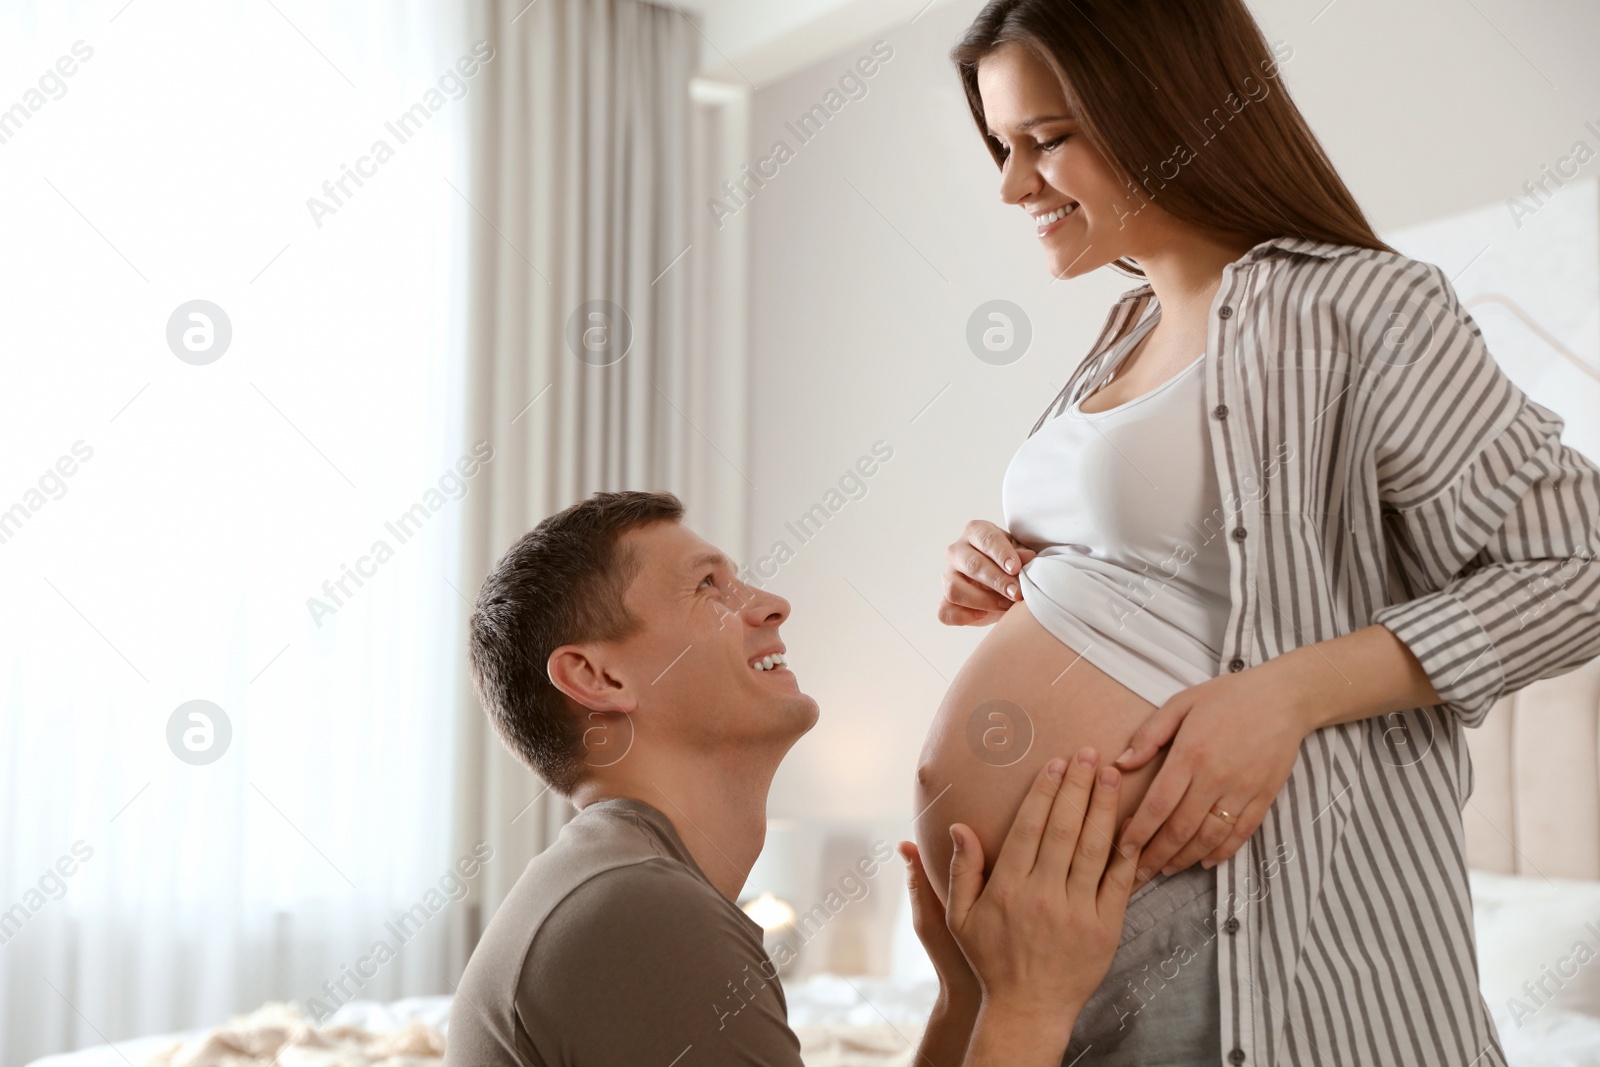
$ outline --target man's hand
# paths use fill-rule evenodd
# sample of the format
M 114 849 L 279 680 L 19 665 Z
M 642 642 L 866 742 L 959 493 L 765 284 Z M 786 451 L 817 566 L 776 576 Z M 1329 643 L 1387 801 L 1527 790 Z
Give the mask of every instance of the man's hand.
M 1086 747 L 1070 765 L 1058 758 L 1047 763 L 1025 798 L 985 884 L 983 849 L 974 831 L 960 823 L 950 827 L 956 850 L 952 860 L 946 914 L 948 930 L 978 977 L 983 1001 L 967 1058 L 971 1063 L 1056 1064 L 1066 1048 L 1076 1017 L 1108 971 L 1119 940 L 1136 867 L 1132 853 L 1112 853 L 1120 775 L 1114 767 L 1103 768 L 1096 786 L 1097 753 Z
M 944 906 L 934 892 L 915 843 L 902 841 L 898 850 L 907 864 L 908 888 L 914 930 L 935 968 L 939 983 L 939 993 L 923 1035 L 915 1061 L 918 1067 L 960 1067 L 964 1062 L 981 1001 L 981 990 L 977 978 L 947 926 Z
M 918 847 L 911 841 L 901 841 L 898 850 L 907 864 L 908 888 L 914 930 L 933 964 L 940 983 L 940 995 L 952 1005 L 971 1008 L 975 1013 L 981 994 L 981 989 L 976 976 L 950 931 L 946 921 L 945 909 L 934 892 L 921 861 Z
M 971 520 L 964 528 L 960 537 L 947 548 L 943 599 L 938 610 L 938 620 L 947 625 L 988 625 L 995 622 L 1015 603 L 1021 600 L 1020 582 L 1016 579 L 1024 565 L 1038 554 L 1034 551 L 1018 545 L 1006 530 L 986 520 Z

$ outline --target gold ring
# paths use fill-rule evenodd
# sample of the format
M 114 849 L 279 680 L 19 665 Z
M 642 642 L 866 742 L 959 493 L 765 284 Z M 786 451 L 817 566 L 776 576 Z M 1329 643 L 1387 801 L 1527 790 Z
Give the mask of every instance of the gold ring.
M 1213 806 L 1209 813 L 1219 818 L 1230 825 L 1237 823 L 1237 816 L 1231 814 L 1221 809 L 1220 806 Z

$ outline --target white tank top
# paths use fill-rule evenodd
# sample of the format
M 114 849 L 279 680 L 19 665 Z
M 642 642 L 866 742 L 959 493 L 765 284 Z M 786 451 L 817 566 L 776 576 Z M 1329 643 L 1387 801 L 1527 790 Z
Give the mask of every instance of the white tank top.
M 1019 584 L 1025 602 L 1043 626 L 1086 659 L 1154 705 L 1217 674 L 1230 605 L 1228 552 L 1224 537 L 1230 524 L 1221 504 L 1204 407 L 1203 355 L 1175 377 L 1133 400 L 1101 412 L 1080 411 L 1081 400 L 1041 426 L 1015 453 L 1002 480 L 1003 512 L 1013 538 L 1040 554 L 1023 567 Z

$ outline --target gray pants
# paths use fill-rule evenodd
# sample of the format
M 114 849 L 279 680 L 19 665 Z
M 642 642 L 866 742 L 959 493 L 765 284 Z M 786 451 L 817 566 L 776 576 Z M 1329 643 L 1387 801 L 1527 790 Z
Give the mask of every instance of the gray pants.
M 1081 1067 L 1176 1067 L 1193 1064 L 1215 1065 L 1221 1055 L 1220 1000 L 1216 969 L 1216 940 L 1220 924 L 1228 917 L 1216 915 L 1215 871 L 1196 865 L 1169 876 L 1158 875 L 1130 897 L 1121 941 L 1108 974 L 1077 1020 L 1063 1063 Z

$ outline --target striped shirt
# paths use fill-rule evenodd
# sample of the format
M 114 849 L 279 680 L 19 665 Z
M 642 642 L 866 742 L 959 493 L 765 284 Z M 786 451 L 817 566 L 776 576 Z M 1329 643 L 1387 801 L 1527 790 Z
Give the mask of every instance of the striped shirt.
M 1302 646 L 1382 623 L 1415 654 L 1444 703 L 1316 730 L 1303 744 L 1291 776 L 1249 844 L 1216 870 L 1223 1063 L 1484 1067 L 1506 1063 L 1489 1011 L 1479 991 L 1461 814 L 1473 785 L 1463 728 L 1479 725 L 1496 700 L 1532 682 L 1575 669 L 1600 653 L 1600 468 L 1560 440 L 1563 419 L 1526 396 L 1500 369 L 1441 268 L 1384 251 L 1296 238 L 1274 238 L 1225 267 L 1208 323 L 1204 392 L 1230 560 L 1230 610 L 1218 670 L 1236 671 Z M 1092 389 L 1123 357 L 1115 342 L 1161 309 L 1148 283 L 1121 296 L 1092 349 L 1031 433 Z

